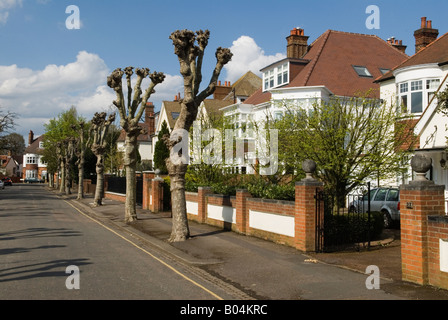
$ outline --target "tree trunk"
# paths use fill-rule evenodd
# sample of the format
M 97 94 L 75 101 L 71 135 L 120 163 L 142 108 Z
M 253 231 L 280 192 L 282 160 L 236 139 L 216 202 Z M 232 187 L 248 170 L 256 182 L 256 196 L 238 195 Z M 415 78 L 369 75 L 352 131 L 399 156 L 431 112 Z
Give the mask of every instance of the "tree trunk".
M 66 195 L 70 195 L 71 194 L 71 190 L 70 186 L 71 182 L 70 171 L 70 162 L 68 158 L 66 158 L 65 163 L 65 181 L 66 185 L 65 192 Z
M 190 236 L 187 216 L 186 211 L 185 184 L 185 176 L 187 169 L 187 165 L 182 164 L 178 165 L 174 165 L 169 162 L 168 168 L 170 179 L 171 200 L 172 204 L 172 223 L 173 223 L 171 235 L 169 239 L 170 242 L 178 242 L 187 240 Z
M 126 135 L 126 140 L 125 144 L 126 146 L 124 158 L 124 163 L 126 171 L 126 190 L 125 213 L 125 222 L 130 223 L 137 220 L 136 205 L 136 179 L 137 149 L 137 136 L 130 133 Z
M 97 160 L 96 169 L 97 177 L 95 194 L 94 201 L 94 207 L 101 206 L 102 204 L 102 200 L 104 192 L 104 156 L 101 154 L 97 154 Z
M 78 167 L 78 194 L 77 199 L 79 200 L 84 198 L 84 190 L 83 186 L 84 174 L 84 166 L 83 162 L 85 161 L 82 161 L 82 165 L 81 163 Z
M 61 175 L 60 173 L 61 177 L 60 186 L 60 191 L 61 193 L 65 193 L 66 191 L 66 184 L 65 182 L 66 178 L 65 169 L 65 165 L 64 161 L 61 161 L 61 171 L 60 169 Z

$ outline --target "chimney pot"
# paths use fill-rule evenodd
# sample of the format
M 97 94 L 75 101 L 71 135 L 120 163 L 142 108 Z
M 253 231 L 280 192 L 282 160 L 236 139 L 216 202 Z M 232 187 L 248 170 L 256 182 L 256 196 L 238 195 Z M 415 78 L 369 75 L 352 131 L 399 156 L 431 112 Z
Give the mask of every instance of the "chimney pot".
M 432 29 L 432 22 L 433 21 L 429 20 L 427 22 L 427 28 Z
M 422 17 L 421 20 L 421 28 L 426 28 L 426 20 L 427 18 L 426 17 Z

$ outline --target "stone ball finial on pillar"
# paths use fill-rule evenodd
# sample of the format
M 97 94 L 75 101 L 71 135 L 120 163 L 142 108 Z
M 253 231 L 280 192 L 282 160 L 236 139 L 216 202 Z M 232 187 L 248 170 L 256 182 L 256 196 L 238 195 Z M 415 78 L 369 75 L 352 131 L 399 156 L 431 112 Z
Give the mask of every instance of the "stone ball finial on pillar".
M 316 165 L 315 161 L 311 160 L 304 160 L 302 164 L 302 168 L 304 171 L 306 175 L 305 179 L 303 180 L 315 180 L 313 177 L 313 173 L 314 173 L 316 169 Z
M 416 154 L 411 160 L 411 166 L 413 171 L 416 172 L 417 177 L 413 180 L 416 181 L 429 181 L 425 176 L 426 174 L 430 169 L 432 165 L 432 159 L 422 154 Z
M 160 169 L 156 169 L 155 171 L 156 177 L 154 180 L 158 181 L 162 181 L 164 180 L 160 177 L 161 171 Z

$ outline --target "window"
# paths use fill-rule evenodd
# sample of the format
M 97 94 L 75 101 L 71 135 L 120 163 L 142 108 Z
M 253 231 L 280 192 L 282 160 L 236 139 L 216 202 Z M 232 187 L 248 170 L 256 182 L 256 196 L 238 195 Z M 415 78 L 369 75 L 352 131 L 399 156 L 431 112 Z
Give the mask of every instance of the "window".
M 390 189 L 386 199 L 386 201 L 399 201 L 399 190 L 394 189 Z
M 376 195 L 375 196 L 374 201 L 384 201 L 386 197 L 387 191 L 389 190 L 385 189 L 379 189 Z
M 423 110 L 423 99 L 422 101 L 423 96 L 422 92 L 413 92 L 411 95 L 411 113 L 421 113 Z
M 277 70 L 277 85 L 281 85 L 287 83 L 288 83 L 288 73 L 289 75 L 288 68 L 288 64 L 283 64 L 283 65 L 278 67 Z
M 398 97 L 398 106 L 401 107 L 403 112 L 408 113 L 422 113 L 425 108 L 432 100 L 436 91 L 440 85 L 440 79 L 426 79 L 422 80 L 414 80 L 407 82 L 400 83 L 397 87 Z
M 28 156 L 26 160 L 26 163 L 29 164 L 37 164 L 37 160 L 35 156 Z
M 424 81 L 421 80 L 417 81 L 411 81 L 411 113 L 421 113 L 423 110 L 423 95 L 422 91 L 423 87 L 423 82 Z
M 289 81 L 289 65 L 290 64 L 286 63 L 279 66 L 275 67 L 274 68 L 264 72 L 263 75 L 263 90 L 265 91 L 272 88 L 287 84 Z
M 177 120 L 178 116 L 179 118 L 180 113 L 178 112 L 171 112 L 171 117 L 172 115 L 173 120 Z
M 440 85 L 440 79 L 432 79 L 426 81 L 426 88 L 428 91 L 427 98 L 428 96 L 428 104 L 431 103 L 435 94 L 435 90 L 436 92 Z
M 411 84 L 411 91 L 417 91 L 422 90 L 422 82 L 421 80 L 419 81 L 412 81 Z
M 383 68 L 379 68 L 379 69 L 382 75 L 383 73 L 383 75 L 389 72 L 390 70 L 391 69 Z
M 41 141 L 39 143 L 39 148 L 42 149 L 44 148 L 44 143 L 45 142 Z
M 358 75 L 358 76 L 363 77 L 372 77 L 372 76 L 368 69 L 364 66 L 353 66 L 354 69 Z
M 37 171 L 35 170 L 27 170 L 26 173 L 26 178 L 37 178 Z
M 433 91 L 437 90 L 440 84 L 440 80 L 438 79 L 431 79 L 426 81 L 427 85 L 427 89 L 430 90 L 435 90 Z
M 408 83 L 404 83 L 400 84 L 400 93 L 404 93 L 408 92 Z

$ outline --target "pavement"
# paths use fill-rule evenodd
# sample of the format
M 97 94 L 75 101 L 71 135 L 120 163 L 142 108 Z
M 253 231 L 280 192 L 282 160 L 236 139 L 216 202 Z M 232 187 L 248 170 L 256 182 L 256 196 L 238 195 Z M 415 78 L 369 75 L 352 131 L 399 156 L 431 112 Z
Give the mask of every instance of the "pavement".
M 93 195 L 87 195 L 83 200 L 76 200 L 76 195 L 68 196 L 53 192 L 69 202 L 83 212 L 116 228 L 133 235 L 138 240 L 145 243 L 154 250 L 189 267 L 215 283 L 219 282 L 226 286 L 237 300 L 448 300 L 448 290 L 408 283 L 401 280 L 400 236 L 399 230 L 387 230 L 381 241 L 372 243 L 370 250 L 351 251 L 332 253 L 304 253 L 287 246 L 194 222 L 189 223 L 191 238 L 185 242 L 171 243 L 167 241 L 171 232 L 171 212 L 155 213 L 137 208 L 138 221 L 130 224 L 124 224 L 124 204 L 117 201 L 105 199 L 102 206 L 93 208 Z M 370 273 L 366 275 L 366 268 L 372 265 L 377 266 L 379 271 L 379 288 L 368 289 L 366 283 L 374 283 Z

